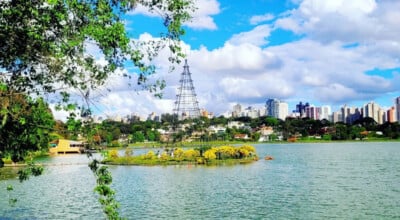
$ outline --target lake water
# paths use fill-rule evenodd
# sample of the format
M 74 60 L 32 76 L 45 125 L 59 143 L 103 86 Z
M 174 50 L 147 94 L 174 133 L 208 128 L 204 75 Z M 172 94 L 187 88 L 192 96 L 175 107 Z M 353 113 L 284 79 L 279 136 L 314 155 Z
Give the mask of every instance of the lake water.
M 255 144 L 260 160 L 251 164 L 243 165 L 210 167 L 185 165 L 177 166 L 110 166 L 113 176 L 113 187 L 117 192 L 117 199 L 121 204 L 120 212 L 122 216 L 131 219 L 326 219 L 330 218 L 345 219 L 400 219 L 400 142 L 395 143 L 339 143 L 317 144 Z M 44 175 L 32 178 L 22 184 L 15 180 L 0 181 L 0 219 L 100 219 L 104 218 L 96 196 L 93 190 L 95 179 L 87 166 L 87 159 L 85 155 L 68 155 L 49 158 L 45 162 L 58 165 L 47 166 Z M 19 198 L 15 207 L 8 206 L 6 184 L 13 184 L 15 189 L 12 196 Z M 274 156 L 274 160 L 267 161 L 262 158 L 266 155 Z

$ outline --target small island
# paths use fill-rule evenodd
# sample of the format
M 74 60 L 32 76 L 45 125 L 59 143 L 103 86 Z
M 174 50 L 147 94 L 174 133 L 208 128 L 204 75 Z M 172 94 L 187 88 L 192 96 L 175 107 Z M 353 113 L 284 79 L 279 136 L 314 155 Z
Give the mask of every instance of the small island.
M 191 149 L 171 148 L 160 149 L 155 152 L 150 149 L 146 154 L 134 156 L 132 148 L 126 148 L 125 155 L 121 156 L 119 155 L 117 150 L 106 151 L 105 158 L 102 162 L 103 164 L 114 165 L 177 165 L 182 164 L 205 165 L 219 165 L 242 164 L 250 163 L 259 160 L 254 147 L 250 145 L 243 145 L 241 146 L 230 146 L 208 147 L 203 147 Z

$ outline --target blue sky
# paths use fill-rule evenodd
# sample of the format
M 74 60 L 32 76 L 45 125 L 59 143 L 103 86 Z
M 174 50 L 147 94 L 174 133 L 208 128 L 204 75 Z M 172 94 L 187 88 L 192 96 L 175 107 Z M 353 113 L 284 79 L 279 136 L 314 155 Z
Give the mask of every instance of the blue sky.
M 197 11 L 193 14 L 193 21 L 185 24 L 186 34 L 182 39 L 182 44 L 187 56 L 200 106 L 218 115 L 231 111 L 233 105 L 239 103 L 245 106 L 263 106 L 267 98 L 277 98 L 289 103 L 289 111 L 293 110 L 298 102 L 308 102 L 316 106 L 330 105 L 334 111 L 345 105 L 359 107 L 370 101 L 374 101 L 384 108 L 392 106 L 395 97 L 400 96 L 400 1 L 385 0 L 234 0 L 196 0 Z M 98 102 L 100 106 L 107 106 L 104 111 L 108 115 L 136 113 L 145 116 L 152 112 L 159 114 L 172 111 L 174 99 L 183 67 L 177 66 L 175 71 L 169 74 L 167 58 L 169 53 L 165 51 L 154 61 L 158 68 L 158 73 L 153 77 L 166 80 L 168 86 L 164 91 L 164 97 L 161 101 L 145 91 L 139 93 L 124 85 L 124 79 L 111 79 L 109 85 L 115 89 L 101 97 Z M 126 16 L 126 25 L 132 39 L 139 40 L 157 39 L 162 29 L 162 20 L 156 15 L 147 13 L 143 8 L 139 7 Z M 127 68 L 126 72 L 133 74 L 134 70 Z

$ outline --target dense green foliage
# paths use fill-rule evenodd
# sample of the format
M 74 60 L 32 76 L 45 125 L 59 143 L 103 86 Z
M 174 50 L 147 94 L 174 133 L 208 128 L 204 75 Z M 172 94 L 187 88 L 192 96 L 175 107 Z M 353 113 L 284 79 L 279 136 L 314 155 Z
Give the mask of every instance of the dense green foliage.
M 369 118 L 359 120 L 350 125 L 342 123 L 332 123 L 326 120 L 315 120 L 307 118 L 289 118 L 284 121 L 275 118 L 267 117 L 263 117 L 252 119 L 247 117 L 233 118 L 224 118 L 223 116 L 210 119 L 206 118 L 188 119 L 181 121 L 174 122 L 172 118 L 167 115 L 167 117 L 163 116 L 161 122 L 151 121 L 132 121 L 128 123 L 105 121 L 95 126 L 99 132 L 102 142 L 111 147 L 113 142 L 122 139 L 128 144 L 133 143 L 144 143 L 147 141 L 154 144 L 153 141 L 160 143 L 169 144 L 165 142 L 179 143 L 189 139 L 196 145 L 201 145 L 205 142 L 226 141 L 258 141 L 261 135 L 259 131 L 259 127 L 269 126 L 273 129 L 274 133 L 270 134 L 269 140 L 277 140 L 281 136 L 283 141 L 295 136 L 299 140 L 310 140 L 310 137 L 317 137 L 323 141 L 347 140 L 376 139 L 400 139 L 400 124 L 396 123 L 387 123 L 380 125 Z M 175 131 L 167 140 L 162 138 L 159 129 L 169 131 L 176 127 Z M 234 121 L 243 122 L 243 127 L 228 127 L 228 123 Z M 220 132 L 212 132 L 207 129 L 211 126 L 219 126 L 225 129 Z M 234 138 L 238 134 L 244 134 L 248 135 L 249 139 L 245 140 Z
M 54 121 L 52 114 L 47 105 L 42 98 L 34 99 L 22 94 L 16 93 L 9 95 L 8 91 L 0 91 L 0 110 L 1 108 L 0 118 L 1 122 L 0 127 L 0 160 L 2 163 L 2 158 L 9 157 L 14 162 L 22 161 L 29 152 L 44 150 L 46 151 L 51 138 L 50 134 L 53 129 Z

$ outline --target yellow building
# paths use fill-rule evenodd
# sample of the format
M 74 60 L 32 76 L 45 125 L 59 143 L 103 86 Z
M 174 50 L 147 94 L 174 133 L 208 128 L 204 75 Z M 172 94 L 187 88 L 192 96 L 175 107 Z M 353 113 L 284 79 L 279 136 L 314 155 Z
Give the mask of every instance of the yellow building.
M 49 151 L 50 151 L 50 154 L 55 154 L 64 153 L 62 154 L 71 153 L 80 153 L 84 152 L 84 143 L 79 141 L 68 140 L 64 139 L 60 139 L 56 141 L 51 143 Z

